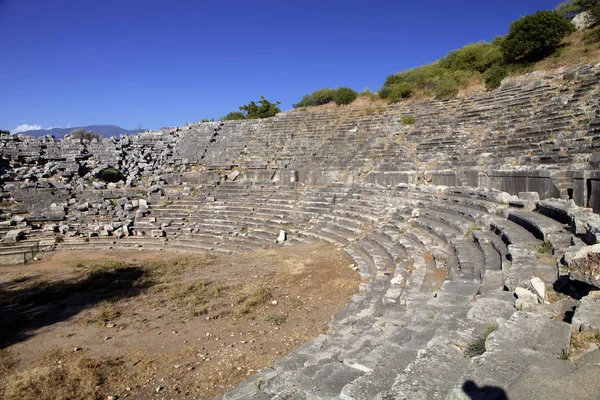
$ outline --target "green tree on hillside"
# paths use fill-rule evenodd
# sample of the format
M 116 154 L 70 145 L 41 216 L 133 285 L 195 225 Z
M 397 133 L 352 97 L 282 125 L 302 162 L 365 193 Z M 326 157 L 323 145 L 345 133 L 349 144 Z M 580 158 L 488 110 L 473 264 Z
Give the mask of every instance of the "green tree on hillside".
M 229 113 L 225 116 L 220 119 L 225 121 L 230 120 L 241 120 L 245 119 L 244 115 L 242 112 L 238 111 L 236 112 L 231 112 Z
M 351 103 L 358 97 L 358 93 L 352 89 L 346 87 L 342 87 L 335 90 L 334 95 L 334 100 L 337 105 L 346 105 Z
M 500 47 L 491 43 L 481 42 L 469 44 L 457 50 L 451 51 L 447 56 L 440 60 L 440 65 L 444 68 L 451 70 L 455 70 L 476 71 L 482 73 L 493 65 L 501 61 L 503 57 Z
M 269 102 L 263 95 L 258 102 L 252 101 L 248 104 L 239 107 L 239 111 L 230 112 L 220 120 L 232 120 L 255 119 L 272 117 L 281 112 L 279 106 L 280 102 L 278 101 L 274 103 Z
M 585 10 L 589 10 L 596 23 L 600 23 L 600 0 L 569 0 L 571 1 L 566 1 L 558 5 L 555 10 L 558 13 L 563 17 L 569 19 L 573 18 L 577 14 Z
M 317 90 L 308 95 L 303 96 L 299 103 L 293 104 L 294 109 L 295 108 L 317 106 L 334 102 L 338 105 L 350 104 L 358 97 L 358 93 L 351 88 L 343 87 L 334 89 L 326 88 Z
M 530 60 L 535 60 L 540 59 L 549 54 L 557 47 L 565 36 L 575 31 L 575 27 L 570 21 L 566 20 L 557 12 L 544 10 L 521 18 L 511 24 L 508 35 L 502 41 L 501 48 L 507 61 L 512 62 L 519 59 Z
M 269 102 L 263 95 L 258 102 L 251 101 L 248 105 L 244 105 L 239 107 L 240 111 L 244 114 L 245 119 L 252 119 L 267 118 L 272 117 L 281 112 L 279 106 L 280 102 L 278 101 L 274 103 Z

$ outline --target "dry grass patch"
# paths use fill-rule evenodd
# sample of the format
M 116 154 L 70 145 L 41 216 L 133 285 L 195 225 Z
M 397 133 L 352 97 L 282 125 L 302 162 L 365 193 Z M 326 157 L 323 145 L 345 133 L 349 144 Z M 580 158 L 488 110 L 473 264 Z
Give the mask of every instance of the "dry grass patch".
M 1 293 L 7 301 L 24 303 L 18 308 L 0 304 L 0 311 L 15 311 L 17 315 L 26 315 L 29 322 L 13 334 L 7 331 L 11 325 L 0 325 L 0 335 L 10 353 L 0 354 L 0 399 L 106 398 L 110 395 L 122 398 L 214 398 L 251 375 L 298 348 L 304 341 L 327 331 L 329 321 L 357 291 L 360 275 L 348 267 L 352 261 L 345 252 L 326 243 L 285 247 L 280 249 L 234 256 L 205 254 L 185 256 L 159 252 L 117 251 L 109 254 L 72 252 L 58 252 L 41 263 L 0 271 Z M 31 291 L 42 287 L 40 296 Z
M 588 350 L 592 344 L 600 345 L 600 332 L 592 330 L 588 330 L 581 332 L 572 332 L 570 345 L 570 349 L 569 353 L 565 355 L 565 358 L 576 358 Z
M 109 357 L 98 359 L 93 359 L 84 356 L 72 357 L 64 351 L 54 351 L 44 361 L 44 365 L 5 375 L 0 384 L 0 392 L 4 398 L 10 399 L 33 400 L 57 400 L 84 399 L 101 399 L 106 398 L 101 389 L 106 382 L 106 376 L 122 375 L 122 362 L 119 358 Z
M 95 324 L 101 326 L 114 321 L 120 317 L 123 311 L 123 306 L 117 301 L 106 301 L 101 303 L 90 312 L 78 317 L 76 321 L 78 324 L 85 325 Z

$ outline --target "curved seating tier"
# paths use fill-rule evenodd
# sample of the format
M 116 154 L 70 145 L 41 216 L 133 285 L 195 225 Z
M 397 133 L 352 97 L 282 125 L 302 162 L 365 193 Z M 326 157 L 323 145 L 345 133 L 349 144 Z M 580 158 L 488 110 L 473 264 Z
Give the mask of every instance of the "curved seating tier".
M 192 252 L 217 251 L 237 253 L 302 242 L 326 241 L 345 249 L 363 279 L 358 292 L 332 321 L 330 331 L 306 344 L 293 354 L 249 379 L 233 391 L 225 395 L 224 399 L 285 398 L 340 398 L 344 399 L 399 398 L 443 398 L 457 391 L 462 380 L 478 375 L 473 363 L 507 363 L 494 346 L 494 361 L 464 357 L 468 347 L 489 325 L 499 323 L 498 344 L 529 317 L 555 332 L 564 332 L 571 325 L 550 320 L 547 316 L 516 311 L 512 291 L 519 286 L 527 286 L 532 277 L 540 277 L 549 288 L 558 278 L 557 262 L 565 251 L 581 239 L 571 234 L 566 219 L 567 212 L 547 212 L 554 203 L 539 202 L 538 212 L 509 206 L 520 202 L 504 193 L 470 188 L 423 187 L 406 185 L 384 190 L 364 187 L 296 187 L 229 183 L 213 187 L 197 198 L 171 196 L 171 200 L 150 210 L 157 226 L 172 227 L 174 217 L 179 225 L 164 237 L 132 236 L 121 239 L 93 237 L 86 242 L 71 238 L 56 246 L 63 248 L 130 248 Z M 568 339 L 560 334 L 548 339 L 554 349 L 568 347 Z M 532 360 L 552 359 L 554 353 L 539 351 Z M 282 230 L 288 237 L 282 244 L 276 241 Z

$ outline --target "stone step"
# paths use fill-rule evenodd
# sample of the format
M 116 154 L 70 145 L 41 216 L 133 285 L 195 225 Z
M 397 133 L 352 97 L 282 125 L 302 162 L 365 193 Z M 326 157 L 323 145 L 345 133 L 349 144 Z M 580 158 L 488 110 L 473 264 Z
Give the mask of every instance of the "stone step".
M 570 229 L 564 224 L 538 213 L 530 211 L 518 210 L 512 209 L 508 211 L 508 220 L 515 222 L 529 231 L 537 238 L 545 242 L 549 242 L 557 251 L 562 252 L 572 244 Z
M 456 382 L 445 399 L 451 400 L 481 398 L 486 392 L 490 397 L 517 399 L 534 398 L 557 399 L 566 397 L 581 398 L 595 398 L 588 390 L 582 391 L 580 387 L 582 375 L 578 372 L 579 379 L 574 380 L 577 364 L 565 359 L 569 352 L 571 329 L 569 324 L 532 313 L 516 312 L 508 321 L 500 325 L 497 330 L 488 336 L 485 346 L 486 350 L 481 356 L 473 357 L 468 368 Z M 595 389 L 595 394 L 600 393 L 600 389 Z M 594 373 L 598 372 L 597 365 Z

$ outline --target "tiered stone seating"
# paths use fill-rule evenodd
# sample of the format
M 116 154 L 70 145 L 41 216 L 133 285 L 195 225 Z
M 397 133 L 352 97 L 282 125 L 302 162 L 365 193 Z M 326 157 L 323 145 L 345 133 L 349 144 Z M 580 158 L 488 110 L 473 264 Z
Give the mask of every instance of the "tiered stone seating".
M 296 110 L 265 120 L 200 124 L 168 131 L 162 140 L 160 133 L 142 135 L 136 143 L 149 146 L 143 150 L 132 148 L 148 160 L 155 146 L 164 162 L 150 165 L 162 170 L 148 211 L 136 216 L 133 228 L 136 235 L 122 238 L 68 236 L 57 247 L 67 249 L 145 249 L 190 252 L 216 251 L 238 253 L 303 242 L 326 241 L 346 250 L 362 278 L 359 291 L 331 323 L 331 330 L 308 343 L 286 359 L 252 377 L 224 398 L 463 399 L 473 387 L 464 383 L 471 378 L 479 385 L 489 384 L 524 393 L 527 379 L 538 385 L 551 381 L 540 372 L 549 366 L 568 370 L 559 382 L 566 382 L 572 371 L 562 358 L 568 350 L 570 324 L 548 318 L 550 306 L 516 311 L 513 290 L 533 287 L 532 278 L 540 278 L 549 290 L 562 272 L 556 265 L 569 253 L 600 241 L 600 221 L 591 209 L 577 208 L 574 203 L 600 210 L 596 151 L 600 142 L 600 67 L 582 65 L 573 70 L 508 79 L 500 89 L 455 100 L 403 102 L 367 111 L 346 107 L 336 109 Z M 33 143 L 24 154 L 7 145 L 6 157 L 39 157 L 36 149 L 58 158 L 63 150 L 81 158 L 84 149 L 77 141 L 61 146 L 49 140 L 46 144 Z M 69 201 L 70 192 L 25 185 L 16 190 L 15 200 L 28 200 L 30 193 L 43 201 L 28 208 L 37 212 L 55 201 Z M 499 325 L 482 357 L 465 358 L 469 345 L 492 325 Z M 105 161 L 119 161 L 119 146 L 105 150 L 91 145 Z M 87 233 L 84 219 L 71 225 L 82 236 Z M 191 170 L 209 174 L 202 180 L 187 180 Z M 29 209 L 16 203 L 11 212 L 24 213 Z M 77 165 L 76 161 L 56 158 L 58 163 Z M 106 213 L 89 222 L 104 221 Z M 198 185 L 193 190 L 186 185 L 193 181 Z M 574 202 L 548 198 L 573 198 Z M 541 202 L 529 192 L 538 192 Z M 287 239 L 280 243 L 281 230 Z

